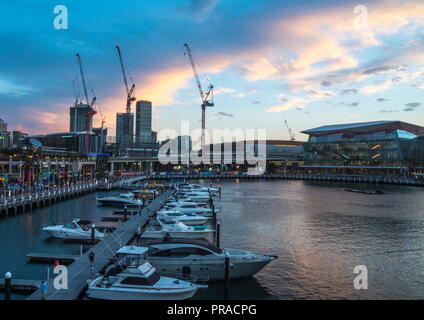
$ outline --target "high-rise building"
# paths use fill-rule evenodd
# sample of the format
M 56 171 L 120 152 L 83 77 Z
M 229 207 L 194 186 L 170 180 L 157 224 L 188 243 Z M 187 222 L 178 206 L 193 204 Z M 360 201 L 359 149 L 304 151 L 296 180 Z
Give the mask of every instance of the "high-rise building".
M 87 131 L 87 114 L 90 110 L 90 105 L 86 104 L 79 103 L 74 106 L 70 108 L 70 132 L 80 132 Z M 92 128 L 92 117 L 90 117 L 90 120 L 89 127 Z
M 148 101 L 141 100 L 136 102 L 136 142 L 139 143 L 152 142 L 152 102 Z
M 0 119 L 0 132 L 7 131 L 7 124 L 4 120 Z
M 134 114 L 132 113 L 117 113 L 116 124 L 116 143 L 120 145 L 121 148 L 130 147 L 132 146 L 134 139 L 133 141 L 134 129 Z

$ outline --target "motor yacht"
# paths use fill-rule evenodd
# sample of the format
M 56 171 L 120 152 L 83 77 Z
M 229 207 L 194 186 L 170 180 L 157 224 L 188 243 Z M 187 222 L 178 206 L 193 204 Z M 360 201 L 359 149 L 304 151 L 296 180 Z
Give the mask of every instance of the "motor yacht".
M 166 218 L 173 218 L 184 223 L 185 224 L 189 226 L 198 225 L 204 225 L 209 219 L 210 218 L 200 216 L 194 213 L 183 213 L 179 211 L 171 210 L 160 210 L 162 211 L 158 211 L 158 215 L 163 217 Z
M 179 211 L 183 213 L 195 213 L 199 215 L 206 216 L 212 216 L 213 210 L 210 208 L 205 207 L 196 205 L 197 204 L 185 203 L 181 203 L 175 202 L 173 203 L 169 203 L 165 204 L 164 209 L 167 210 L 174 210 Z M 218 212 L 217 209 L 216 212 Z
M 158 216 L 156 220 L 157 223 L 151 222 L 148 226 L 144 232 L 141 236 L 142 239 L 184 238 L 193 239 L 204 239 L 211 240 L 214 234 L 214 230 L 209 229 L 202 225 L 188 226 L 182 222 L 176 219 L 172 218 L 166 218 L 162 216 Z
M 277 256 L 266 255 L 244 250 L 225 248 L 220 249 L 206 240 L 180 239 L 173 239 L 166 241 L 154 239 L 146 241 L 146 246 L 150 247 L 147 253 L 147 259 L 158 271 L 162 275 L 172 274 L 176 277 L 178 273 L 181 277 L 188 276 L 205 279 L 206 278 L 212 281 L 217 281 L 224 280 L 224 273 L 225 257 L 228 256 L 230 260 L 230 269 L 229 273 L 230 279 L 249 277 L 257 273 L 269 263 L 277 258 Z
M 92 228 L 88 225 L 92 222 L 83 220 L 76 218 L 70 222 L 66 224 L 62 225 L 54 225 L 41 228 L 52 237 L 63 239 L 76 240 L 90 240 L 92 236 Z M 103 238 L 105 234 L 95 229 L 95 239 L 99 240 Z
M 142 205 L 142 201 L 141 199 L 137 199 L 135 198 L 133 193 L 124 193 L 126 194 L 121 194 L 117 196 L 111 196 L 97 197 L 96 200 L 103 205 L 110 206 L 124 206 L 137 207 Z
M 178 187 L 181 190 L 189 190 L 201 192 L 208 192 L 215 193 L 219 192 L 219 190 L 218 188 L 208 187 L 203 186 L 199 184 L 194 184 L 182 183 L 184 184 L 179 184 Z
M 124 246 L 117 253 L 116 265 L 109 266 L 104 275 L 97 278 L 90 282 L 87 292 L 89 298 L 95 299 L 118 300 L 182 300 L 191 298 L 199 288 L 205 288 L 206 286 L 178 279 L 159 275 L 154 267 L 146 259 L 145 253 L 148 249 L 144 247 Z

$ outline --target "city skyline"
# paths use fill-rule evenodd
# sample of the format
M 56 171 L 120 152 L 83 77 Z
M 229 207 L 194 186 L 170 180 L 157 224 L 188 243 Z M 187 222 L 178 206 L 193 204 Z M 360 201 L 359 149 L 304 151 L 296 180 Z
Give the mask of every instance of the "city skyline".
M 368 28 L 357 28 L 354 10 L 358 1 L 344 1 L 342 5 L 335 1 L 305 1 L 301 4 L 291 1 L 193 1 L 174 2 L 118 4 L 114 1 L 105 1 L 103 5 L 91 6 L 81 1 L 61 1 L 68 8 L 69 30 L 57 30 L 53 28 L 55 1 L 25 7 L 26 0 L 0 5 L 4 26 L 0 33 L 3 43 L 9 43 L 0 54 L 2 70 L 0 74 L 1 118 L 7 122 L 10 129 L 36 134 L 68 131 L 69 125 L 69 109 L 74 100 L 72 81 L 79 73 L 74 54 L 79 52 L 83 60 L 88 84 L 96 93 L 101 111 L 106 117 L 106 126 L 114 132 L 116 113 L 125 111 L 125 91 L 114 46 L 119 43 L 125 52 L 125 63 L 128 74 L 135 80 L 137 100 L 150 100 L 153 105 L 153 130 L 158 131 L 165 128 L 179 129 L 179 120 L 189 120 L 191 129 L 200 126 L 200 101 L 189 63 L 184 53 L 183 42 L 190 42 L 203 84 L 207 76 L 215 86 L 215 107 L 207 109 L 206 128 L 267 128 L 270 139 L 290 139 L 282 123 L 286 118 L 299 140 L 306 140 L 300 131 L 325 124 L 390 120 L 398 120 L 419 124 L 424 114 L 422 102 L 424 91 L 424 61 L 421 51 L 423 47 L 424 3 L 417 1 L 380 0 L 363 2 L 368 12 Z M 101 118 L 94 118 L 94 126 L 100 126 Z M 26 19 L 22 25 L 19 19 Z

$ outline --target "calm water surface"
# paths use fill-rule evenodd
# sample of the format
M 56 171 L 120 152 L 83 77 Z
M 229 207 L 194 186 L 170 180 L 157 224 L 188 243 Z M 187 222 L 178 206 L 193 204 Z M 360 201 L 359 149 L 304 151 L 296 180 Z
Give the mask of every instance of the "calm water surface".
M 411 187 L 389 186 L 378 187 L 386 193 L 382 195 L 369 195 L 342 191 L 343 186 L 374 190 L 374 186 L 295 181 L 212 181 L 216 185 L 222 186 L 222 198 L 216 201 L 216 206 L 221 209 L 221 244 L 225 247 L 241 248 L 280 256 L 253 278 L 232 281 L 230 295 L 235 299 L 424 299 L 424 189 Z M 44 279 L 48 265 L 26 263 L 27 252 L 57 252 L 73 254 L 79 253 L 79 244 L 71 244 L 48 238 L 40 229 L 45 224 L 66 222 L 75 217 L 91 220 L 99 224 L 107 224 L 99 221 L 101 217 L 111 215 L 111 208 L 96 206 L 94 193 L 77 199 L 63 202 L 41 209 L 0 220 L 0 275 L 10 270 L 15 278 Z M 355 265 L 365 265 L 368 269 L 368 290 L 355 290 L 353 286 Z M 213 283 L 208 290 L 201 292 L 196 298 L 222 298 L 223 289 L 222 284 Z

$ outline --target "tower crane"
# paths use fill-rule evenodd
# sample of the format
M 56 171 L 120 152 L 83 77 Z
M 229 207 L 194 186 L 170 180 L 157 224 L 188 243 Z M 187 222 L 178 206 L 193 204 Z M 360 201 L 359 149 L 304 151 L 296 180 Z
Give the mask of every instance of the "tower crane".
M 295 135 L 292 131 L 288 124 L 286 119 L 284 119 L 284 123 L 286 127 L 291 141 L 295 141 Z
M 129 115 L 131 112 L 131 106 L 132 102 L 136 100 L 135 95 L 134 97 L 135 84 L 133 83 L 130 89 L 128 86 L 128 83 L 126 75 L 123 61 L 120 48 L 119 45 L 115 45 L 115 46 L 117 50 L 120 63 L 120 65 L 123 76 L 124 83 L 127 95 L 126 102 L 126 112 L 127 116 L 125 120 L 124 129 L 124 136 L 128 135 L 128 136 L 131 142 L 132 140 L 132 132 L 130 132 L 130 123 L 131 119 Z
M 86 152 L 89 153 L 90 151 L 90 136 L 93 116 L 98 113 L 94 110 L 94 105 L 97 98 L 95 96 L 93 91 L 92 90 L 93 96 L 92 101 L 90 102 L 88 97 L 87 88 L 84 75 L 83 68 L 80 55 L 78 52 L 76 55 L 80 70 L 82 83 L 83 85 L 84 96 L 86 100 L 86 102 L 88 106 L 88 110 L 86 114 L 86 140 L 85 138 Z
M 184 46 L 190 62 L 194 75 L 200 95 L 201 99 L 201 108 L 202 112 L 201 127 L 202 125 L 201 132 L 201 144 L 202 150 L 205 143 L 205 115 L 206 107 L 214 107 L 213 96 L 213 90 L 214 86 L 211 84 L 209 84 L 207 92 L 203 91 L 194 60 L 191 51 L 189 44 L 185 42 Z

